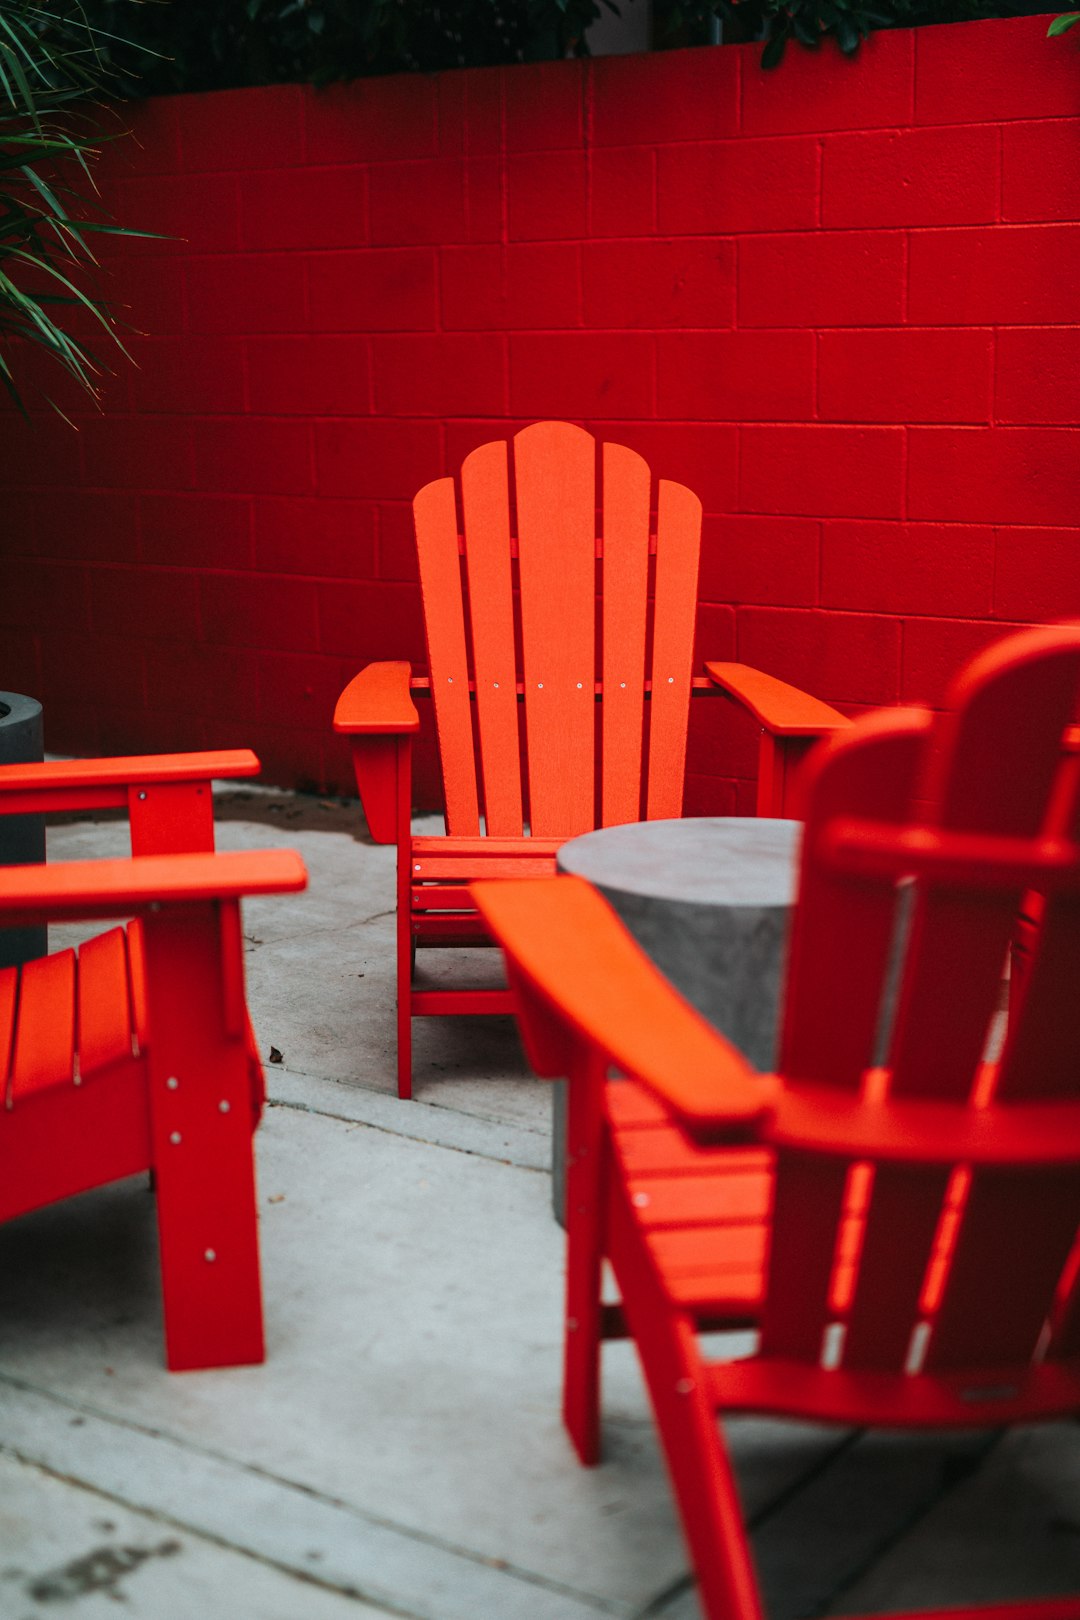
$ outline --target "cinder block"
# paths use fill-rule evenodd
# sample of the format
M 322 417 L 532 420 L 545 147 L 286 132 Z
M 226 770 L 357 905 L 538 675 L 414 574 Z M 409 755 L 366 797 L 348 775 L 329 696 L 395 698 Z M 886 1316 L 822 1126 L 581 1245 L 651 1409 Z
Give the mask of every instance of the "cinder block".
M 703 238 L 689 241 L 663 238 L 643 241 L 585 243 L 584 254 L 585 319 L 589 325 L 606 328 L 692 326 L 728 326 L 734 319 L 734 244 L 726 238 Z
M 509 409 L 515 416 L 581 418 L 602 411 L 631 418 L 652 416 L 653 378 L 653 340 L 645 334 L 581 332 L 577 333 L 512 335 L 509 340 Z
M 155 724 L 159 717 L 182 713 L 235 725 L 249 725 L 257 712 L 259 655 L 256 651 L 199 642 L 159 642 L 147 651 L 145 676 L 147 709 Z
M 904 621 L 901 701 L 927 703 L 938 708 L 942 704 L 951 683 L 964 665 L 981 650 L 1004 636 L 1012 626 L 967 620 L 917 618 Z
M 761 69 L 761 45 L 748 45 L 738 50 L 742 61 L 742 133 L 764 134 L 892 127 L 909 122 L 913 103 L 914 59 L 914 36 L 911 30 L 877 31 L 864 41 L 855 57 L 844 57 L 830 41 L 819 51 L 811 52 L 790 45 L 779 73 Z
M 741 139 L 698 145 L 660 148 L 659 155 L 659 222 L 662 230 L 680 234 L 807 229 L 818 222 L 818 143 L 814 138 Z
M 1007 20 L 996 19 L 913 30 L 917 60 L 916 123 L 946 124 L 1076 115 L 1077 107 L 1075 60 L 1067 41 L 1047 42 L 1045 18 L 1024 17 Z
M 314 416 L 340 414 L 365 415 L 372 409 L 370 338 L 360 334 L 252 337 L 245 344 L 247 359 L 248 407 L 252 413 Z
M 360 332 L 387 330 L 432 330 L 436 324 L 435 255 L 429 248 L 375 249 L 364 252 L 319 254 L 311 257 L 308 264 L 309 320 L 313 331 Z
M 908 320 L 930 325 L 1067 323 L 1080 320 L 1080 225 L 1020 225 L 913 233 L 910 248 Z
M 885 616 L 746 606 L 737 611 L 739 660 L 784 679 L 831 703 L 895 704 L 899 694 L 900 664 L 900 622 Z
M 702 48 L 653 54 L 600 57 L 588 64 L 592 80 L 591 135 L 596 146 L 708 140 L 735 134 L 738 128 L 738 86 L 740 62 L 745 53 L 729 48 Z
M 412 74 L 360 79 L 348 83 L 303 89 L 303 109 L 307 162 L 314 164 L 356 163 L 426 157 L 436 151 L 436 77 Z
M 77 434 L 57 418 L 26 419 L 18 414 L 5 418 L 0 436 L 0 481 L 5 489 L 41 486 L 48 490 L 80 485 L 83 481 L 81 452 L 88 430 L 95 443 L 100 439 L 101 423 L 92 420 Z M 93 485 L 108 487 L 114 480 L 98 477 L 95 469 Z M 115 425 L 109 424 L 115 436 Z
M 508 233 L 511 240 L 579 239 L 587 234 L 587 198 L 586 163 L 584 152 L 512 154 L 507 161 Z
M 439 255 L 443 323 L 450 330 L 555 329 L 575 328 L 581 325 L 581 248 L 576 244 L 529 243 L 492 247 L 447 248 Z
M 726 516 L 706 518 L 703 530 L 699 591 L 704 600 L 730 603 L 787 606 L 814 606 L 818 596 L 819 546 L 820 524 L 808 519 Z
M 823 331 L 818 337 L 818 405 L 824 420 L 882 422 L 988 422 L 990 418 L 993 368 L 992 334 L 987 330 L 909 329 Z
M 811 332 L 741 330 L 737 331 L 660 333 L 657 338 L 658 377 L 657 408 L 661 417 L 732 421 L 757 421 L 806 420 L 814 415 L 814 336 Z
M 994 612 L 997 617 L 1014 621 L 1051 622 L 1063 619 L 1080 619 L 1080 528 L 1000 528 L 996 535 L 996 566 L 994 584 Z
M 58 631 L 59 640 L 45 638 L 42 645 L 41 682 L 37 690 L 48 716 L 48 746 L 55 750 L 76 749 L 78 736 L 66 731 L 59 717 L 61 711 L 83 705 L 89 692 L 92 696 L 92 706 L 98 713 L 142 705 L 144 690 L 144 647 L 130 636 L 130 626 L 127 633 L 117 638 L 96 637 L 77 630 Z
M 909 430 L 909 517 L 936 520 L 1050 526 L 1070 524 L 1077 515 L 1077 435 L 1073 429 L 1031 428 L 942 428 L 914 427 Z
M 460 160 L 438 158 L 418 162 L 377 164 L 369 170 L 371 241 L 378 245 L 406 245 L 463 241 L 467 239 L 465 194 L 465 164 Z
M 189 172 L 225 171 L 284 167 L 302 160 L 302 104 L 314 97 L 314 92 L 299 85 L 262 86 L 256 91 L 244 89 L 185 95 L 172 101 L 178 128 L 182 168 Z
M 194 332 L 230 335 L 302 330 L 305 322 L 304 305 L 303 259 L 297 254 L 246 254 L 187 259 L 184 264 L 188 293 L 188 323 Z
M 377 574 L 380 579 L 416 582 L 419 576 L 413 520 L 412 506 L 403 502 L 383 502 L 377 504 Z
M 579 148 L 582 144 L 584 127 L 585 73 L 582 60 L 515 65 L 504 72 L 506 150 L 532 152 Z
M 839 232 L 810 234 L 796 233 L 768 236 L 750 236 L 740 239 L 738 261 L 738 316 L 740 324 L 751 326 L 822 326 L 849 327 L 898 324 L 903 316 L 904 274 L 904 238 L 900 232 Z
M 736 624 L 735 613 L 732 606 L 700 601 L 697 608 L 696 617 L 693 662 L 695 673 L 706 660 L 732 661 L 735 657 L 736 635 Z
M 357 584 L 335 582 L 317 586 L 320 632 L 320 651 L 357 660 L 357 668 L 368 661 L 386 659 L 407 659 L 420 664 L 427 663 L 419 588 L 413 585 L 384 582 Z
M 251 502 L 247 495 L 165 494 L 144 493 L 139 498 L 139 523 L 141 535 L 141 555 L 144 562 L 160 566 L 185 566 L 206 569 L 243 569 L 252 567 Z
M 75 488 L 57 488 L 38 492 L 24 498 L 32 505 L 37 550 L 40 556 L 107 563 L 135 562 L 140 553 L 139 497 L 131 491 L 98 491 Z M 17 493 L 5 491 L 5 510 L 10 503 L 12 515 L 8 536 L 19 537 L 24 524 Z
M 201 631 L 197 572 L 193 569 L 165 569 L 143 565 L 137 568 L 115 567 L 89 569 L 89 584 L 91 628 L 96 635 L 121 637 L 126 633 L 141 641 L 177 640 L 190 643 L 198 639 Z
M 1003 145 L 1002 218 L 1006 221 L 1075 221 L 1080 215 L 1080 176 L 1076 171 L 1075 157 L 1080 147 L 1080 119 L 1072 118 L 1005 124 L 1001 131 Z
M 300 727 L 315 732 L 326 726 L 340 692 L 354 673 L 347 660 L 318 654 L 292 653 L 268 649 L 258 653 L 257 714 L 264 723 Z
M 307 420 L 264 417 L 206 418 L 193 421 L 195 484 L 200 490 L 245 493 L 304 493 L 312 488 L 311 428 Z
M 453 334 L 431 335 L 377 334 L 372 340 L 375 410 L 380 414 L 395 416 L 468 416 L 497 414 L 506 404 L 506 378 L 505 339 L 495 333 Z
M 262 648 L 269 644 L 285 650 L 314 651 L 318 649 L 315 584 L 291 578 L 252 573 L 235 574 L 222 571 L 200 575 L 200 592 L 204 635 L 207 641 L 228 646 Z
M 1046 327 L 1001 329 L 995 338 L 997 351 L 995 416 L 1001 423 L 1073 425 L 1080 421 L 1080 328 Z
M 656 228 L 657 199 L 656 194 L 656 153 L 650 148 L 636 147 L 596 148 L 590 152 L 589 231 L 595 237 L 638 237 L 652 235 Z
M 129 132 L 127 137 L 102 145 L 99 175 L 118 178 L 143 174 L 174 175 L 180 170 L 180 142 L 177 98 L 165 96 L 127 102 L 124 107 L 124 124 Z
M 613 421 L 605 418 L 584 423 L 601 440 L 624 444 L 640 453 L 651 467 L 654 480 L 667 479 L 684 484 L 698 496 L 706 513 L 729 513 L 735 505 L 736 478 L 737 429 L 732 425 Z
M 116 223 L 127 229 L 154 234 L 122 239 L 123 258 L 234 251 L 240 245 L 237 207 L 238 179 L 232 175 L 187 175 L 170 174 L 120 180 L 114 187 Z M 114 239 L 110 247 L 120 248 L 120 239 Z M 97 238 L 98 244 L 109 239 Z
M 881 427 L 856 428 L 819 425 L 750 426 L 740 429 L 739 508 L 747 512 L 784 513 L 808 516 L 901 517 L 903 496 L 903 428 Z
M 162 336 L 181 332 L 186 326 L 185 280 L 193 261 L 144 256 L 121 257 L 101 252 L 100 296 L 134 331 Z M 90 341 L 93 348 L 103 347 L 101 326 L 87 311 L 73 309 L 66 318 L 67 330 Z M 227 255 L 215 261 L 219 266 L 233 262 Z
M 986 124 L 940 129 L 907 129 L 829 136 L 823 146 L 821 221 L 826 227 L 872 227 L 977 224 L 997 219 L 999 180 L 999 133 L 996 125 Z
M 166 338 L 140 338 L 125 342 L 135 364 L 133 376 L 135 407 L 142 413 L 170 412 L 182 415 L 241 412 L 245 409 L 244 344 L 224 334 L 205 336 L 190 333 Z
M 63 632 L 67 626 L 76 634 L 90 631 L 91 580 L 101 570 L 76 563 L 47 561 L 26 556 L 5 568 L 4 588 L 0 595 L 0 626 L 17 630 L 32 629 L 39 633 Z M 116 570 L 109 569 L 109 577 L 114 577 Z
M 373 577 L 375 570 L 375 508 L 371 502 L 310 497 L 266 497 L 254 501 L 254 549 L 257 568 L 268 573 L 336 577 L 352 579 Z
M 756 775 L 760 734 L 760 725 L 737 704 L 718 694 L 692 698 L 688 736 L 688 757 L 696 770 L 718 777 L 751 779 Z
M 331 420 L 314 424 L 317 489 L 320 495 L 343 496 L 371 499 L 410 499 L 424 483 L 439 475 L 442 464 L 439 427 L 436 423 L 375 419 L 367 420 Z
M 192 425 L 185 416 L 149 416 L 87 420 L 80 432 L 88 482 L 99 488 L 131 488 L 141 490 L 181 490 L 191 488 L 194 482 L 192 458 Z
M 241 244 L 249 249 L 268 250 L 287 248 L 344 248 L 364 246 L 368 240 L 368 170 L 363 166 L 345 163 L 331 168 L 297 167 L 252 173 L 238 178 Z
M 437 89 L 438 152 L 444 155 L 497 155 L 501 150 L 503 138 L 503 72 L 499 68 L 480 71 L 443 72 L 438 76 Z
M 994 583 L 994 533 L 990 526 L 891 523 L 831 520 L 822 525 L 821 600 L 825 607 L 895 614 L 986 616 L 991 612 Z

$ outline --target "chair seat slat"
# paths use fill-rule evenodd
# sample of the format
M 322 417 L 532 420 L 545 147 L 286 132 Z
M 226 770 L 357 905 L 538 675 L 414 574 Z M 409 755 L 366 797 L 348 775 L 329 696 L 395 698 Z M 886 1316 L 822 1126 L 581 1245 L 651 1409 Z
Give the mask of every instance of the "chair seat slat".
M 34 1094 L 53 1087 L 70 1085 L 74 1080 L 76 955 L 71 949 L 27 962 L 21 970 L 18 1018 L 8 1102 L 12 1107 Z
M 132 1053 L 132 1032 L 126 933 L 123 928 L 115 928 L 89 940 L 80 947 L 78 957 L 78 1050 L 80 1076 L 85 1080 L 115 1061 L 131 1058 Z

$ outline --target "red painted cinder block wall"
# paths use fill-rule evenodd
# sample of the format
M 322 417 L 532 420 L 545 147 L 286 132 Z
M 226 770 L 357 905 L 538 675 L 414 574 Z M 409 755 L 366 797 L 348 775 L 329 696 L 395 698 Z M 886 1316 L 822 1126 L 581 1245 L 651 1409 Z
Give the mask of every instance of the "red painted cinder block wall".
M 294 86 L 158 100 L 128 110 L 136 138 L 105 150 L 101 189 L 119 217 L 170 238 L 109 244 L 103 290 L 130 307 L 136 369 L 119 368 L 99 417 L 69 388 L 58 391 L 78 432 L 36 410 L 29 426 L 8 413 L 0 431 L 3 499 L 0 684 L 41 694 L 52 748 L 79 753 L 251 743 L 277 782 L 347 786 L 347 762 L 328 729 L 337 689 L 368 658 L 423 654 L 408 505 L 418 485 L 454 467 L 473 446 L 540 416 L 568 417 L 643 451 L 657 472 L 692 484 L 707 510 L 699 633 L 701 654 L 749 660 L 850 710 L 914 699 L 937 703 L 957 662 L 1009 626 L 1080 614 L 1080 65 L 1071 41 L 1048 42 L 1042 18 L 879 33 L 851 60 L 791 51 L 778 73 L 762 74 L 755 46 L 372 81 L 321 91 Z M 754 740 L 707 703 L 694 720 L 689 809 L 729 809 L 748 804 Z

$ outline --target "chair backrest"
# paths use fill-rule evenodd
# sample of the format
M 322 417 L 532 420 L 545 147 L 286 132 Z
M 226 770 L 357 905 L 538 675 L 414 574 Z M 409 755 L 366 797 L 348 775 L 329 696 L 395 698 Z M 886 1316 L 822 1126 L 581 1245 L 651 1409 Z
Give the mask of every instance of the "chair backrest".
M 415 498 L 414 509 L 432 691 L 446 796 L 447 830 L 462 837 L 485 833 L 495 837 L 568 837 L 597 826 L 681 814 L 696 604 L 701 508 L 696 496 L 679 484 L 661 479 L 654 503 L 648 463 L 623 445 L 598 445 L 591 434 L 570 424 L 541 421 L 515 434 L 511 461 L 505 440 L 482 445 L 461 466 L 460 499 L 450 476 L 427 484 Z
M 1076 1286 L 1080 1183 L 1080 859 L 1076 763 L 1060 746 L 1080 688 L 1080 628 L 1023 632 L 983 654 L 957 679 L 943 715 L 906 710 L 878 716 L 831 744 L 811 773 L 799 900 L 792 931 L 780 1068 L 783 1082 L 776 1120 L 777 1176 L 762 1353 L 860 1372 L 904 1373 L 1011 1367 L 1080 1354 L 1080 1316 Z M 1003 1048 L 992 1055 L 1003 973 L 1020 909 L 1035 919 L 1031 970 L 1009 1010 Z

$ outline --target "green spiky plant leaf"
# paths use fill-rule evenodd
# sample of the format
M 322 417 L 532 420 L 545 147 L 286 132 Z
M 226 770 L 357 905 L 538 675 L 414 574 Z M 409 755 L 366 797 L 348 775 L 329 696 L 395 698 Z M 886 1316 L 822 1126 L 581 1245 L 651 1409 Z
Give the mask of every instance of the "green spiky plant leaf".
M 92 169 L 102 142 L 123 135 L 122 125 L 107 126 L 101 98 L 117 93 L 109 52 L 120 42 L 109 32 L 91 24 L 80 0 L 0 0 L 0 381 L 24 414 L 26 408 L 19 376 L 19 358 L 27 344 L 35 345 L 94 399 L 105 364 L 93 348 L 71 330 L 71 314 L 85 311 L 115 351 L 123 351 L 116 318 L 89 285 L 97 261 L 90 242 L 95 234 L 144 235 L 106 219 L 93 184 Z

